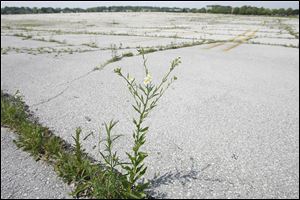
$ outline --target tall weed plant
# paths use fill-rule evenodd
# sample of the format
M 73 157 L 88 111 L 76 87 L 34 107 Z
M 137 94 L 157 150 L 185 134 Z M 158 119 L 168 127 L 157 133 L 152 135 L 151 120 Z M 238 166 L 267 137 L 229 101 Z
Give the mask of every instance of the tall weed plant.
M 132 135 L 133 143 L 131 152 L 126 152 L 128 160 L 127 162 L 121 162 L 116 152 L 113 151 L 113 142 L 117 140 L 121 135 L 112 136 L 112 130 L 117 123 L 113 121 L 105 125 L 107 137 L 106 142 L 106 148 L 105 150 L 106 154 L 100 153 L 106 165 L 110 172 L 117 171 L 116 167 L 120 165 L 125 172 L 122 176 L 122 188 L 124 191 L 125 198 L 145 198 L 146 196 L 145 189 L 149 186 L 149 182 L 141 181 L 147 170 L 147 166 L 145 166 L 144 160 L 149 154 L 141 149 L 146 142 L 146 136 L 148 133 L 149 127 L 145 123 L 147 118 L 151 112 L 157 105 L 158 102 L 165 92 L 177 78 L 176 76 L 170 76 L 173 71 L 181 62 L 179 57 L 173 60 L 170 67 L 158 85 L 152 82 L 152 75 L 147 66 L 147 60 L 144 55 L 145 54 L 143 49 L 140 50 L 143 59 L 144 79 L 142 83 L 140 83 L 128 73 L 124 75 L 121 68 L 117 68 L 113 71 L 124 80 L 127 86 L 129 92 L 134 100 L 132 107 L 137 114 L 137 117 L 133 118 L 134 131 Z

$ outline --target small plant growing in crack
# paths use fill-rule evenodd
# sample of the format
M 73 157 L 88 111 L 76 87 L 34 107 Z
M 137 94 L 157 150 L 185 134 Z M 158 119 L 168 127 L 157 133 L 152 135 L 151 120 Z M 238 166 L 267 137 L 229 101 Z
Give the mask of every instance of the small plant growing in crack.
M 117 49 L 118 49 L 116 44 L 112 44 L 110 45 L 111 55 L 112 59 L 119 56 L 118 55 Z
M 118 55 L 118 51 L 117 51 L 118 49 L 116 44 L 111 44 L 109 49 L 111 50 L 111 58 L 104 63 L 99 65 L 94 68 L 94 70 L 98 70 L 101 69 L 107 65 L 111 63 L 116 62 L 120 60 L 125 56 L 121 55 Z
M 131 52 L 124 52 L 123 54 L 122 52 L 122 57 L 131 57 L 135 55 Z
M 158 49 L 151 47 L 145 49 L 143 48 L 139 48 L 136 50 L 140 53 L 139 54 L 143 55 L 148 53 L 152 53 L 158 51 Z

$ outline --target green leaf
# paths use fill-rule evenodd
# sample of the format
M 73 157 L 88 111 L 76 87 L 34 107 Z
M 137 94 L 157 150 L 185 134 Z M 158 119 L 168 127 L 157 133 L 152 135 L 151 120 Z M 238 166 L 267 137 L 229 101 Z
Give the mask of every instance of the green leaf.
M 78 197 L 81 192 L 83 192 L 89 188 L 90 186 L 89 182 L 86 183 L 77 185 L 76 189 L 74 189 L 76 190 L 72 192 L 71 195 L 74 196 Z
M 85 140 L 90 136 L 93 135 L 93 132 L 90 132 L 87 136 L 82 139 Z
M 135 160 L 133 156 L 132 156 L 128 153 L 126 151 L 126 154 L 129 158 L 131 161 L 131 163 L 134 163 Z
M 132 106 L 140 115 L 141 112 L 136 106 L 132 105 Z
M 123 135 L 119 134 L 121 135 L 117 135 L 112 139 L 112 143 L 113 142 L 119 138 L 120 137 L 125 136 Z
M 150 94 L 154 87 L 152 84 L 148 84 L 146 87 L 147 89 L 147 93 Z
M 132 169 L 128 166 L 122 166 L 123 169 L 127 171 L 131 171 Z
M 139 191 L 143 191 L 149 187 L 150 183 L 148 182 L 146 183 L 141 183 L 137 185 L 136 186 L 136 190 Z
M 144 164 L 141 165 L 141 166 L 137 168 L 136 172 L 138 173 L 139 172 L 144 168 Z
M 136 126 L 138 124 L 136 120 L 134 119 L 133 118 L 133 122 Z
M 137 160 L 135 164 L 137 166 L 138 166 L 144 161 L 144 157 L 140 157 L 140 155 L 137 159 Z M 143 164 L 142 163 L 142 165 L 143 165 Z
M 147 153 L 143 152 L 139 152 L 138 155 L 143 158 L 145 158 L 149 155 Z
M 110 130 L 119 122 L 117 121 L 115 121 L 111 120 L 110 123 L 110 128 L 109 126 Z
M 131 193 L 133 192 L 128 192 L 127 195 L 129 198 L 130 199 L 141 199 L 141 197 L 136 195 L 136 194 Z
M 147 131 L 149 127 L 146 127 L 142 129 L 141 128 L 140 132 L 146 132 Z
M 147 167 L 145 167 L 138 175 L 134 180 L 135 182 L 142 177 L 145 173 L 147 169 Z
M 149 113 L 147 112 L 145 112 L 143 116 L 144 118 L 148 118 L 147 117 Z
M 139 84 L 139 88 L 146 96 L 147 94 L 144 88 L 140 85 Z

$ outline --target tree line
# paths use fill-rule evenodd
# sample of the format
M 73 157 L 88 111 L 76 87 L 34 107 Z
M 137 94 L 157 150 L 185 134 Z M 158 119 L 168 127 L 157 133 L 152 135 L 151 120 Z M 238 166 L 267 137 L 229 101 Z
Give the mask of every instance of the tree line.
M 170 12 L 193 13 L 212 13 L 225 14 L 248 15 L 257 15 L 280 16 L 292 16 L 299 15 L 299 9 L 294 9 L 290 8 L 286 9 L 282 8 L 276 9 L 272 9 L 260 7 L 261 8 L 250 6 L 235 7 L 227 6 L 215 5 L 211 5 L 204 8 L 199 8 L 201 9 L 193 8 L 161 7 L 141 6 L 113 6 L 105 7 L 107 6 L 98 7 L 94 7 L 85 9 L 79 8 L 61 8 L 43 7 L 39 8 L 35 7 L 32 8 L 28 7 L 7 7 L 1 8 L 1 14 L 26 14 L 49 13 L 67 13 L 90 12 Z

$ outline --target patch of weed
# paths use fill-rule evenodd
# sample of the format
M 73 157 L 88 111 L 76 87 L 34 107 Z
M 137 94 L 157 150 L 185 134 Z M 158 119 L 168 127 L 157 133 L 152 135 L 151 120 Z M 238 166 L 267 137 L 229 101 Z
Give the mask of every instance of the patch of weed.
M 124 52 L 126 53 L 122 53 L 122 57 L 131 57 L 135 55 L 131 52 Z
M 139 54 L 145 54 L 155 52 L 159 50 L 155 48 L 145 48 L 143 49 L 138 49 Z
M 85 43 L 81 44 L 92 48 L 98 48 L 98 46 L 95 42 L 91 42 L 89 43 Z

